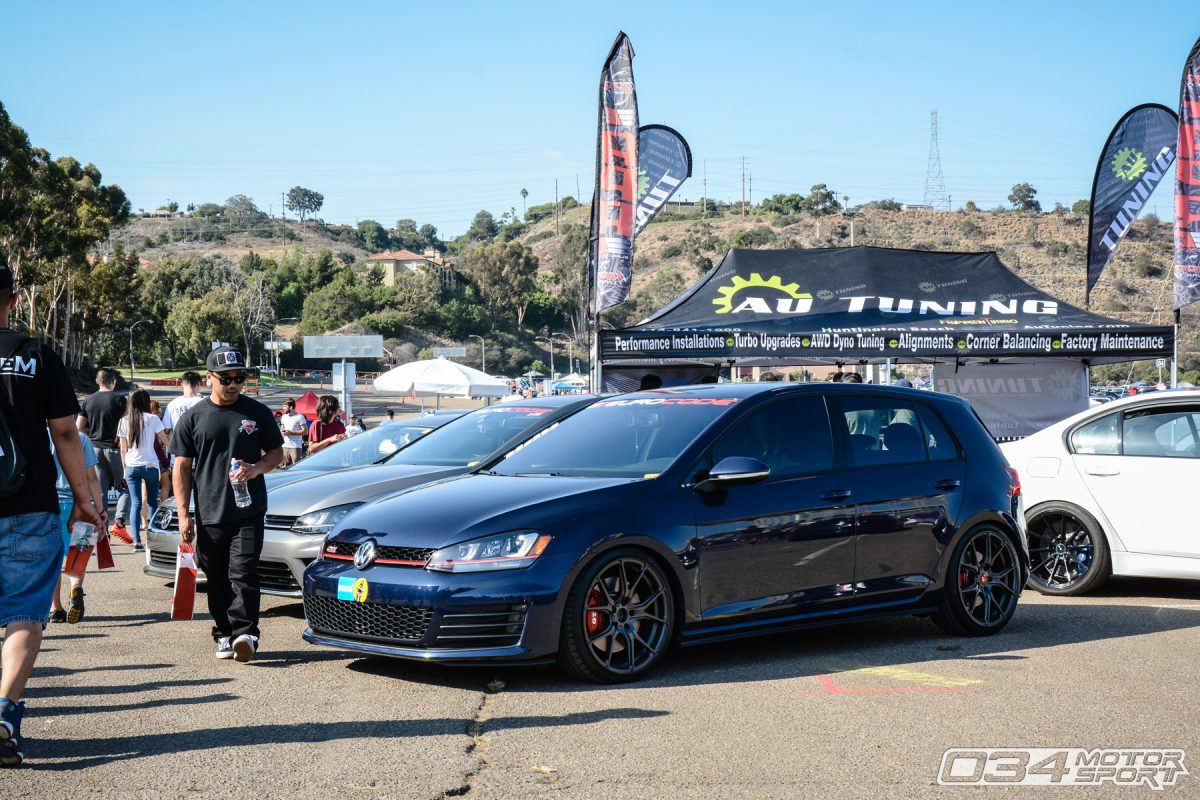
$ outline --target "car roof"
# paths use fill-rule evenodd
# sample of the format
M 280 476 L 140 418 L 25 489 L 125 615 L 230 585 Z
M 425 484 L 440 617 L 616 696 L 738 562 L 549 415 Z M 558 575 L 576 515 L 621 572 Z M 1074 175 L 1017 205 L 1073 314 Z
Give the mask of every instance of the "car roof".
M 885 394 L 915 399 L 961 399 L 951 395 L 927 392 L 911 388 L 885 385 L 821 381 L 808 383 L 774 382 L 703 384 L 687 386 L 634 391 L 621 397 L 689 396 L 694 397 L 735 397 L 740 399 L 772 394 L 844 392 L 848 393 Z

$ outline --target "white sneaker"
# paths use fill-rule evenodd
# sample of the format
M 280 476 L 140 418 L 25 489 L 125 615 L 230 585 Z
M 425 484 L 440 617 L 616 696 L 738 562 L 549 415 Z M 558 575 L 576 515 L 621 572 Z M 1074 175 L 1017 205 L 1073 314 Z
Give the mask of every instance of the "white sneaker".
M 235 654 L 230 637 L 221 637 L 217 642 L 217 650 L 215 656 L 218 659 L 229 659 L 234 658 Z
M 237 637 L 232 644 L 233 656 L 236 661 L 243 663 L 250 661 L 253 657 L 258 647 L 258 637 L 247 634 L 244 634 Z

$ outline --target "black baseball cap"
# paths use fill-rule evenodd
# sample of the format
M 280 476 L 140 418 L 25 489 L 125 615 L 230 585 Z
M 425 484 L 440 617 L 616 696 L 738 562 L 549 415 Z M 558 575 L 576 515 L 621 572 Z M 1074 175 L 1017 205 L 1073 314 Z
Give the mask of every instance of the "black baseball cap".
M 12 290 L 15 286 L 13 274 L 2 254 L 0 256 L 0 291 Z
M 209 372 L 218 373 L 236 370 L 246 371 L 245 360 L 240 350 L 230 347 L 223 347 L 210 352 L 206 360 L 206 367 Z

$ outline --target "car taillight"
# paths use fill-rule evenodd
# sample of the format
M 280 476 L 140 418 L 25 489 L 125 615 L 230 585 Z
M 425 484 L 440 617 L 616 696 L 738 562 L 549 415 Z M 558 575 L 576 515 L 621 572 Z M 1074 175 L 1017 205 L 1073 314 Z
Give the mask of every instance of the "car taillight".
M 1006 469 L 1009 475 L 1010 481 L 1010 494 L 1011 498 L 1015 499 L 1021 495 L 1021 485 L 1019 475 L 1015 468 L 1008 466 Z

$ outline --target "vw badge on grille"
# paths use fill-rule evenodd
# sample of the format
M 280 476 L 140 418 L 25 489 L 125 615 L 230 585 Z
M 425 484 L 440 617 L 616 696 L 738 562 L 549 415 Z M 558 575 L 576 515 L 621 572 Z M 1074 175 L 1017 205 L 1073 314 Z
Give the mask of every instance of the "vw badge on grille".
M 365 569 L 372 565 L 375 559 L 377 546 L 374 539 L 368 539 L 361 544 L 355 552 L 354 561 L 355 566 L 360 570 Z

